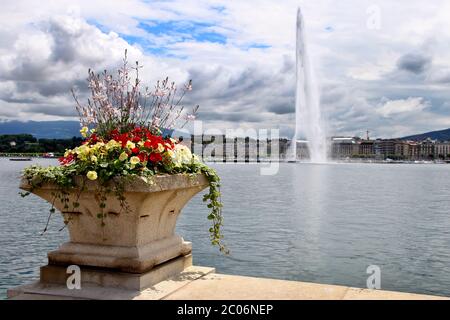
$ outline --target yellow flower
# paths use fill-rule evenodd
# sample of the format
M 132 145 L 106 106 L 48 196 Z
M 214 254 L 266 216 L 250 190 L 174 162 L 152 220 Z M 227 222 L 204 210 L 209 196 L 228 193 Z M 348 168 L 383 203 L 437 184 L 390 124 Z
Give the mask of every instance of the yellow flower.
M 64 152 L 64 157 L 65 157 L 69 156 L 72 152 L 72 150 L 66 150 L 65 154 Z
M 85 160 L 88 155 L 90 151 L 90 150 L 89 146 L 85 145 L 83 145 L 81 146 L 76 148 L 75 151 L 76 154 L 79 155 L 80 159 Z
M 164 146 L 163 145 L 159 143 L 158 146 L 157 150 L 158 150 L 159 153 L 162 153 L 164 150 Z
M 140 147 L 143 147 L 145 143 L 144 141 L 139 141 L 138 144 Z
M 95 171 L 89 171 L 86 176 L 87 176 L 88 179 L 92 180 L 96 180 L 98 176 L 97 177 L 97 172 Z
M 95 155 L 92 155 L 91 157 L 91 161 L 95 163 L 97 163 L 98 159 Z
M 85 144 L 79 147 L 80 152 L 84 154 L 85 153 L 89 153 L 90 149 L 90 146 L 87 144 Z
M 130 141 L 127 141 L 126 146 L 129 150 L 130 148 L 130 150 L 135 148 L 136 147 L 134 143 Z
M 135 165 L 139 163 L 140 161 L 140 159 L 138 157 L 134 156 L 130 158 L 130 163 L 133 165 Z
M 105 144 L 106 149 L 111 149 L 114 145 L 116 141 L 112 139 L 113 140 L 108 141 L 106 145 Z
M 82 127 L 82 130 L 81 128 L 80 132 L 82 136 L 82 137 L 86 138 L 87 137 L 88 129 L 89 131 L 88 127 Z
M 125 161 L 128 157 L 128 154 L 126 152 L 122 152 L 119 157 L 120 162 L 121 161 Z

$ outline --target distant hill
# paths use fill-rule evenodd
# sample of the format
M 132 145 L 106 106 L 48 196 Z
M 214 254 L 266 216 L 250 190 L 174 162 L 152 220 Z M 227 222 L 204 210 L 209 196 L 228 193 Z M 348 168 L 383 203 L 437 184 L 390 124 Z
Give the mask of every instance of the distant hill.
M 80 126 L 78 121 L 30 121 L 26 122 L 16 121 L 0 121 L 0 135 L 5 134 L 30 134 L 39 139 L 45 138 L 52 139 L 68 139 L 74 137 L 80 137 Z M 429 132 L 421 134 L 413 135 L 401 138 L 399 139 L 406 140 L 420 141 L 429 138 L 435 140 L 450 141 L 450 128 L 444 130 Z M 177 137 L 181 135 L 189 138 L 188 134 L 177 131 L 174 131 L 173 136 Z
M 53 139 L 66 139 L 74 137 L 74 136 L 79 137 L 80 135 L 80 127 L 79 122 L 75 121 L 30 121 L 26 122 L 16 121 L 9 121 L 1 122 L 0 120 L 0 134 L 30 134 L 39 139 L 44 138 Z
M 78 121 L 30 121 L 26 122 L 16 121 L 6 121 L 4 122 L 0 121 L 0 135 L 7 134 L 30 134 L 39 139 L 68 139 L 74 137 L 80 137 L 80 125 Z M 190 135 L 176 130 L 171 136 L 177 137 L 181 136 L 190 137 Z
M 446 141 L 450 141 L 450 129 L 444 129 L 446 130 L 435 131 L 404 137 L 400 139 L 404 140 L 408 140 L 419 141 L 424 140 L 428 138 L 430 138 L 434 140 Z

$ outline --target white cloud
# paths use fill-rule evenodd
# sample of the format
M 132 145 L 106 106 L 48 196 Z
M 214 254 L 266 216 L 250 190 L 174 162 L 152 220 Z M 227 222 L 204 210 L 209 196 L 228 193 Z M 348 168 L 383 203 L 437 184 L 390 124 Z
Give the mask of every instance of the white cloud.
M 404 114 L 409 114 L 421 112 L 425 109 L 430 107 L 431 105 L 429 101 L 425 101 L 423 97 L 410 97 L 406 99 L 390 100 L 386 102 L 381 106 L 376 111 L 384 117 L 390 117 L 395 115 Z
M 348 76 L 356 80 L 371 81 L 380 80 L 391 72 L 395 69 L 395 62 L 398 57 L 394 54 L 390 54 L 387 58 L 371 63 L 365 63 L 362 65 L 358 65 L 354 67 L 349 68 Z

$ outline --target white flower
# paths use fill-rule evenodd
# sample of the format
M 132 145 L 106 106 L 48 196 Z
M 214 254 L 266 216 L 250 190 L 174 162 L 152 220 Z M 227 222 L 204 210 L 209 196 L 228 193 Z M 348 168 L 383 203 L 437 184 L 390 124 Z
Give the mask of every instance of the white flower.
M 121 161 L 125 161 L 128 157 L 128 154 L 126 152 L 122 152 L 119 157 L 120 162 Z
M 140 159 L 138 157 L 134 156 L 130 158 L 130 162 L 133 166 L 139 163 L 140 161 Z
M 173 161 L 176 166 L 181 166 L 182 164 L 186 164 L 191 162 L 193 157 L 191 152 L 189 148 L 183 145 L 179 144 L 178 143 L 175 147 L 171 156 Z
M 130 150 L 135 148 L 136 146 L 134 145 L 136 144 L 130 141 L 127 141 L 126 146 L 129 150 L 130 148 Z

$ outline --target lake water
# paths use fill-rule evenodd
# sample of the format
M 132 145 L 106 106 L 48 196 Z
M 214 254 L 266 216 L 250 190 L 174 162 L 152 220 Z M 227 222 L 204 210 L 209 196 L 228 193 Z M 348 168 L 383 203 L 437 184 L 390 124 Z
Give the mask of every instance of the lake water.
M 178 232 L 193 243 L 194 264 L 213 266 L 221 273 L 245 275 L 362 287 L 366 287 L 366 268 L 372 264 L 381 267 L 381 289 L 450 296 L 450 165 L 334 164 L 328 165 L 280 164 L 278 175 L 260 176 L 260 166 L 255 164 L 214 164 L 222 178 L 225 225 L 223 230 L 232 255 L 224 256 L 209 245 L 207 211 L 199 195 L 188 204 L 178 222 Z M 14 162 L 0 158 L 0 298 L 4 298 L 7 288 L 29 282 L 38 278 L 38 268 L 46 263 L 46 254 L 68 238 L 66 230 L 58 231 L 63 224 L 60 216 L 54 215 L 49 231 L 41 236 L 48 214 L 48 204 L 34 195 L 23 200 L 18 194 L 19 171 L 31 162 Z M 32 162 L 48 165 L 56 161 L 40 159 Z

